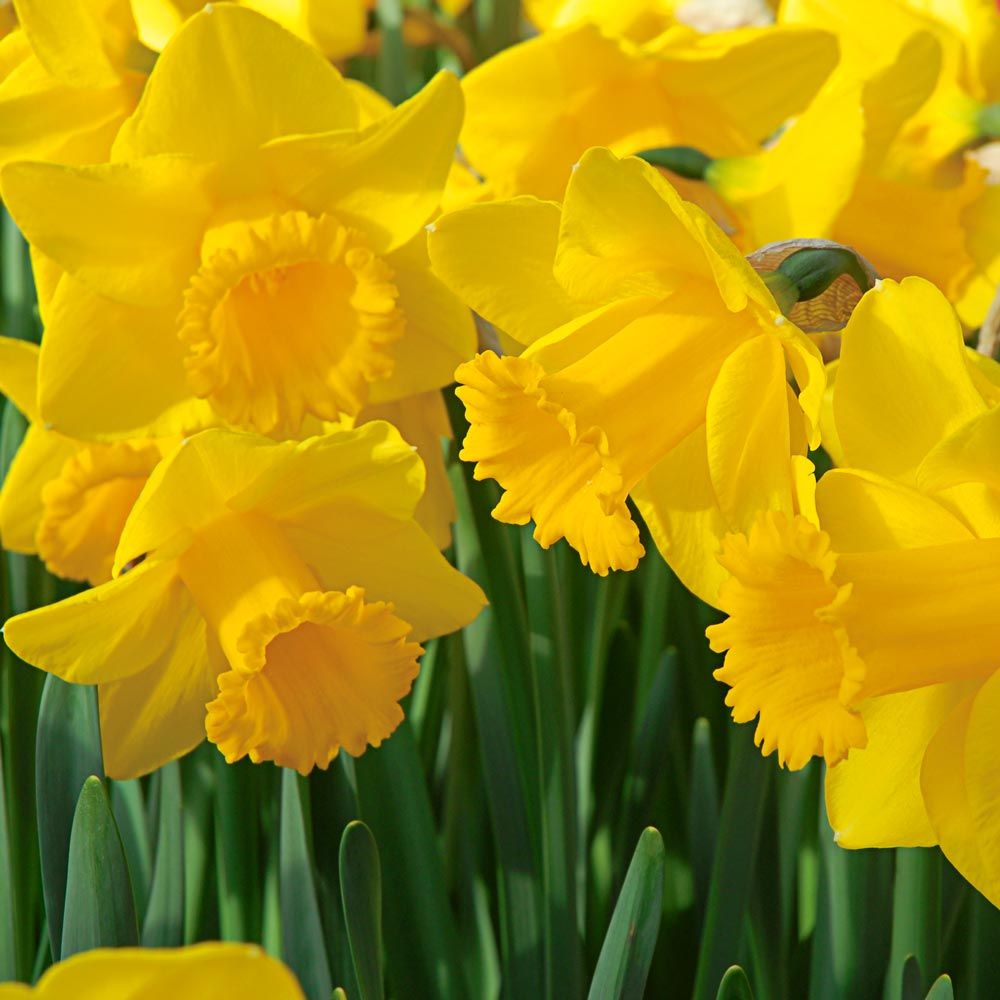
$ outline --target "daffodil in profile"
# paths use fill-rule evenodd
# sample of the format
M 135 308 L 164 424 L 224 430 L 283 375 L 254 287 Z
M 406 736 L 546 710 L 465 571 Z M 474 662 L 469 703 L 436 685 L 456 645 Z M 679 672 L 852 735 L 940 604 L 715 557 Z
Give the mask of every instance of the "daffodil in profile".
M 757 742 L 791 768 L 802 767 L 814 754 L 826 758 L 828 815 L 842 847 L 940 845 L 957 868 L 994 902 L 1000 902 L 1000 817 L 995 792 L 998 775 L 990 748 L 998 716 L 1000 560 L 1000 364 L 970 361 L 957 318 L 944 296 L 923 279 L 909 278 L 899 284 L 887 281 L 864 297 L 846 328 L 832 403 L 845 466 L 824 474 L 817 484 L 814 515 L 761 514 L 748 532 L 726 538 L 720 560 L 730 575 L 714 601 L 730 617 L 708 631 L 714 649 L 727 653 L 717 677 L 731 686 L 727 699 L 738 722 L 758 717 Z
M 288 968 L 255 945 L 212 942 L 181 948 L 101 948 L 77 954 L 50 967 L 34 986 L 17 983 L 0 984 L 0 1000 L 75 1000 L 92 994 L 97 983 L 103 1000 L 171 1000 L 182 995 L 210 998 L 237 995 L 248 1000 L 304 1000 L 304 995 L 297 980 Z
M 231 762 L 248 755 L 255 762 L 267 760 L 305 772 L 328 765 L 341 747 L 354 756 L 391 735 L 403 716 L 399 704 L 417 674 L 421 640 L 457 629 L 475 617 L 485 600 L 479 588 L 452 568 L 411 516 L 424 488 L 423 466 L 414 451 L 386 422 L 372 421 L 355 430 L 340 430 L 301 442 L 280 443 L 252 434 L 214 428 L 194 436 L 154 470 L 125 523 L 110 582 L 56 604 L 11 618 L 4 627 L 7 644 L 24 660 L 71 682 L 97 684 L 105 767 L 110 777 L 125 778 L 143 774 L 190 750 L 207 736 Z
M 38 554 L 50 572 L 58 576 L 96 585 L 110 580 L 114 554 L 128 514 L 156 464 L 178 441 L 141 439 L 108 443 L 77 441 L 48 428 L 37 418 L 37 345 L 0 336 L 0 389 L 30 422 L 27 431 L 11 463 L 0 492 L 0 540 L 8 551 Z
M 223 422 L 282 437 L 317 432 L 321 422 L 357 416 L 366 405 L 391 402 L 447 384 L 456 365 L 473 352 L 475 334 L 471 316 L 429 271 L 423 226 L 435 211 L 452 161 L 463 105 L 456 78 L 441 73 L 416 97 L 367 127 L 359 127 L 355 93 L 317 52 L 263 16 L 231 4 L 219 4 L 187 20 L 161 54 L 136 113 L 121 127 L 109 164 L 83 167 L 14 163 L 3 170 L 4 199 L 34 248 L 64 271 L 49 303 L 39 367 L 39 411 L 57 430 L 82 437 L 130 437 L 139 430 L 165 436 Z
M 467 302 L 515 343 L 531 345 L 517 357 L 485 351 L 455 372 L 470 425 L 461 455 L 476 465 L 476 477 L 497 479 L 505 492 L 493 516 L 511 524 L 535 523 L 535 538 L 545 547 L 564 536 L 594 572 L 634 568 L 643 551 L 626 499 L 632 493 L 650 524 L 660 549 L 686 580 L 697 580 L 715 560 L 701 543 L 709 519 L 760 506 L 764 471 L 754 466 L 755 440 L 777 448 L 780 473 L 791 491 L 791 457 L 817 438 L 814 420 L 824 387 L 819 351 L 780 312 L 762 280 L 702 211 L 684 201 L 655 170 L 636 158 L 621 160 L 605 149 L 589 150 L 572 176 L 563 207 L 529 198 L 476 206 L 445 215 L 435 224 L 429 243 L 436 270 Z M 673 533 L 669 513 L 696 510 L 691 491 L 711 472 L 718 478 L 711 504 Z M 786 362 L 790 364 L 802 392 L 797 397 L 786 383 Z
M 486 182 L 493 197 L 504 198 L 524 194 L 561 200 L 573 165 L 589 147 L 604 146 L 623 156 L 656 146 L 685 145 L 711 150 L 717 157 L 751 154 L 791 115 L 803 109 L 837 63 L 835 37 L 819 29 L 789 27 L 739 30 L 705 35 L 680 26 L 640 46 L 626 38 L 606 36 L 596 24 L 586 22 L 555 30 L 502 51 L 462 79 L 467 109 L 460 145 L 471 166 Z

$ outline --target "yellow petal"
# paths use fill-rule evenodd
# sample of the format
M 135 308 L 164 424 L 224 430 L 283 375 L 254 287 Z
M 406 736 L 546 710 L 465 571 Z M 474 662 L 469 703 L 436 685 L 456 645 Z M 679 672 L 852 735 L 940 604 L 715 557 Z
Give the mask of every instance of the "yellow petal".
M 837 217 L 853 191 L 864 153 L 863 124 L 859 87 L 848 87 L 825 90 L 780 136 L 774 146 L 751 157 L 715 160 L 705 177 L 726 202 L 738 209 L 748 247 L 758 247 L 773 242 L 796 238 L 828 238 Z
M 684 585 L 708 604 L 716 604 L 720 587 L 728 574 L 716 558 L 722 539 L 731 529 L 721 510 L 709 475 L 705 427 L 695 430 L 652 469 L 633 489 L 631 494 L 661 554 Z
M 360 414 L 357 422 L 358 426 L 371 420 L 385 420 L 397 427 L 403 438 L 417 450 L 426 470 L 426 487 L 414 511 L 414 517 L 435 542 L 439 549 L 445 549 L 451 545 L 451 524 L 458 518 L 448 476 L 443 441 L 452 437 L 444 400 L 440 392 L 435 391 L 411 396 L 389 403 L 369 406 Z
M 955 707 L 969 692 L 969 683 L 939 685 L 873 699 L 861 706 L 861 713 L 868 736 L 866 748 L 852 750 L 848 758 L 829 770 L 826 779 L 826 803 L 828 816 L 838 845 L 847 849 L 875 847 L 929 846 L 938 842 L 926 813 L 920 785 L 920 775 L 925 751 L 941 725 Z
M 992 804 L 973 801 L 971 769 L 973 765 L 972 754 L 982 750 L 983 719 L 979 717 L 975 737 L 972 733 L 974 707 L 979 700 L 976 694 L 969 696 L 952 711 L 929 744 L 923 760 L 921 784 L 927 814 L 942 851 L 960 873 L 996 904 L 1000 901 L 1000 873 L 995 855 L 995 836 Z M 996 676 L 989 685 L 993 688 L 985 703 L 995 702 Z M 995 727 L 995 717 L 986 725 Z
M 200 243 L 211 206 L 205 191 L 206 168 L 184 157 L 162 156 L 127 164 L 74 167 L 37 163 L 10 164 L 2 172 L 4 200 L 29 241 L 88 286 L 113 299 L 133 305 L 164 305 L 176 308 L 176 298 L 197 266 Z
M 316 50 L 263 16 L 232 3 L 212 5 L 189 19 L 177 32 L 158 59 L 135 114 L 122 127 L 112 153 L 113 160 L 127 160 L 159 153 L 187 154 L 205 160 L 235 160 L 277 137 L 356 127 L 356 106 L 340 75 Z
M 802 768 L 813 755 L 822 755 L 830 767 L 845 758 L 851 748 L 865 747 L 865 723 L 848 705 L 865 673 L 865 666 L 852 651 L 844 630 L 827 620 L 845 601 L 850 591 L 832 578 L 838 561 L 829 546 L 829 537 L 801 517 L 791 518 L 774 513 L 761 515 L 747 535 L 728 535 L 718 558 L 731 575 L 721 588 L 716 604 L 730 617 L 706 631 L 714 652 L 728 651 L 723 665 L 713 676 L 731 686 L 726 698 L 736 722 L 744 723 L 760 715 L 754 739 L 766 756 L 777 749 L 779 763 L 793 769 Z
M 456 366 L 474 356 L 476 346 L 476 327 L 470 311 L 431 271 L 424 234 L 420 232 L 411 242 L 388 255 L 386 259 L 393 272 L 395 285 L 398 291 L 398 305 L 403 317 L 405 335 L 393 345 L 394 363 L 392 374 L 371 384 L 370 400 L 375 405 L 435 389 L 451 384 Z
M 7 472 L 0 495 L 0 535 L 5 549 L 28 553 L 37 551 L 36 544 L 37 531 L 42 515 L 42 491 L 46 484 L 58 478 L 65 464 L 80 448 L 82 444 L 54 432 L 45 430 L 39 423 L 29 427 Z
M 8 646 L 23 660 L 73 683 L 98 683 L 116 680 L 136 674 L 154 661 L 173 640 L 182 607 L 182 592 L 173 563 L 169 561 L 147 560 L 114 580 L 51 605 L 13 617 L 4 625 L 4 636 Z
M 31 421 L 37 420 L 37 389 L 38 345 L 18 339 L 0 336 L 0 393 L 8 397 L 18 409 Z
M 1000 469 L 997 457 L 1000 453 L 1000 406 L 996 406 L 979 416 L 974 418 L 943 440 L 926 455 L 917 472 L 917 481 L 922 489 L 937 490 L 965 482 L 982 482 L 1000 490 Z
M 208 659 L 206 624 L 185 593 L 184 606 L 169 644 L 158 657 L 139 672 L 123 679 L 101 684 L 99 690 L 100 725 L 105 773 L 116 781 L 139 777 L 188 752 L 205 739 L 205 706 L 217 693 L 216 673 Z
M 903 548 L 915 548 L 971 539 L 973 535 L 967 526 L 936 499 L 901 483 L 859 470 L 831 470 L 822 477 L 817 487 L 817 507 L 822 525 L 832 538 L 834 547 L 839 552 L 861 552 Z
M 571 295 L 581 299 L 649 294 L 667 295 L 697 278 L 714 284 L 729 309 L 735 311 L 745 308 L 750 298 L 773 312 L 773 299 L 735 246 L 701 210 L 683 201 L 672 186 L 653 168 L 637 158 L 619 159 L 606 149 L 592 149 L 585 154 L 566 191 L 555 268 L 556 277 Z
M 446 214 L 432 224 L 427 244 L 435 273 L 471 308 L 521 344 L 526 346 L 587 310 L 587 305 L 571 297 L 556 280 L 553 273 L 560 223 L 560 210 L 557 204 L 525 197 L 473 206 Z
M 128 40 L 136 33 L 128 0 L 101 0 L 89 3 L 85 0 L 64 0 L 57 9 L 43 0 L 17 0 L 16 9 L 19 22 L 39 59 L 54 77 L 75 87 L 101 87 L 116 84 L 124 69 L 123 59 Z
M 56 291 L 64 273 L 62 269 L 58 264 L 35 247 L 29 247 L 30 256 L 38 303 L 39 314 L 44 329 L 49 325 L 50 307 Z
M 344 503 L 342 516 L 336 516 L 337 505 L 328 506 L 331 515 L 318 512 L 310 517 L 302 516 L 284 526 L 288 536 L 303 558 L 318 567 L 317 575 L 325 590 L 345 592 L 352 586 L 363 587 L 366 601 L 391 602 L 397 615 L 412 627 L 414 642 L 455 631 L 472 621 L 487 602 L 479 587 L 452 567 L 441 554 L 430 537 L 415 522 L 395 519 L 372 507 L 363 507 Z
M 840 554 L 838 561 L 837 578 L 851 583 L 851 596 L 837 615 L 866 666 L 863 693 L 869 696 L 954 680 L 983 678 L 996 669 L 996 648 L 1000 640 L 1000 621 L 994 612 L 995 596 L 1000 585 L 1000 537 L 950 542 L 923 547 L 890 551 Z
M 30 993 L 37 1000 L 136 1000 L 172 1000 L 178 996 L 222 997 L 232 992 L 245 1000 L 303 1000 L 303 995 L 296 979 L 288 969 L 257 946 L 231 943 L 206 943 L 178 949 L 140 948 L 100 949 L 78 954 L 49 968 Z
M 864 295 L 843 333 L 842 350 L 833 407 L 846 462 L 884 475 L 913 481 L 919 464 L 939 440 L 985 409 L 967 368 L 960 325 L 947 299 L 930 284 L 919 278 L 907 278 L 900 284 L 888 280 Z
M 43 418 L 57 429 L 81 437 L 104 435 L 123 437 L 186 434 L 215 421 L 207 403 L 193 399 L 184 374 L 182 347 L 176 335 L 174 312 L 167 310 L 144 309 L 120 304 L 91 292 L 78 282 L 64 276 L 52 303 L 39 368 L 39 408 Z
M 709 396 L 706 415 L 708 463 L 712 482 L 721 510 L 732 530 L 746 533 L 760 511 L 779 511 L 792 515 L 794 506 L 790 459 L 792 453 L 784 353 L 777 338 L 764 334 L 741 345 L 723 363 Z
M 369 5 L 363 0 L 345 0 L 337 5 L 309 0 L 302 0 L 306 13 L 307 26 L 312 40 L 326 56 L 333 60 L 339 60 L 358 53 L 363 49 L 367 35 Z M 269 7 L 276 7 L 283 0 L 264 0 Z M 262 1 L 253 0 L 251 6 Z
M 462 115 L 462 92 L 454 75 L 444 71 L 439 73 L 415 96 L 367 128 L 355 141 L 347 142 L 342 135 L 274 145 L 265 152 L 272 169 L 284 173 L 283 194 L 315 213 L 329 212 L 365 233 L 377 253 L 387 252 L 411 240 L 437 209 L 452 163 Z M 308 158 L 303 157 L 302 149 L 308 150 Z

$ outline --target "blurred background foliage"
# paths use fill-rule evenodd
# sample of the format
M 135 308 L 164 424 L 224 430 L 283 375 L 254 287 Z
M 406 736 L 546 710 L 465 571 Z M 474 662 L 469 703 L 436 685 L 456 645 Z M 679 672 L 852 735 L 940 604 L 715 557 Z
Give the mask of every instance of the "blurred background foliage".
M 686 592 L 646 539 L 647 555 L 636 572 L 596 578 L 563 543 L 543 552 L 529 533 L 491 520 L 496 484 L 475 482 L 450 445 L 450 472 L 459 507 L 452 558 L 486 590 L 492 604 L 468 629 L 429 644 L 402 726 L 383 746 L 304 778 L 273 766 L 227 765 L 211 743 L 140 781 L 103 781 L 95 690 L 65 684 L 19 662 L 4 648 L 0 692 L 0 980 L 34 981 L 54 960 L 103 945 L 174 946 L 206 939 L 257 941 L 292 967 L 310 1000 L 326 1000 L 341 986 L 349 998 L 455 1000 L 675 997 L 946 1000 L 996 997 L 1000 914 L 964 882 L 935 848 L 845 852 L 835 845 L 822 802 L 822 763 L 789 774 L 758 755 L 750 726 L 730 722 L 704 633 L 716 613 Z M 397 101 L 413 93 L 441 66 L 459 70 L 510 44 L 519 35 L 517 5 L 505 0 L 479 0 L 456 21 L 462 32 L 432 47 L 407 47 L 401 0 L 377 0 L 378 52 L 351 60 L 347 71 Z M 40 331 L 26 246 L 7 215 L 2 220 L 3 333 L 37 341 Z M 50 576 L 35 557 L 4 553 L 0 597 L 3 618 L 66 596 L 75 587 Z M 27 427 L 8 401 L 0 429 L 0 472 L 5 473 Z M 464 416 L 448 393 L 455 439 L 464 434 Z

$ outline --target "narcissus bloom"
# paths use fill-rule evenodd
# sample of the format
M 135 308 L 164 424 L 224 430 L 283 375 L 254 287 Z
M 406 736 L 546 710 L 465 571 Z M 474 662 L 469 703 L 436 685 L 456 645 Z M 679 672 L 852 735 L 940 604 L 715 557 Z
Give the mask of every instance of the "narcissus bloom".
M 375 420 L 356 430 L 341 430 L 297 444 L 219 429 L 195 435 L 155 470 L 128 517 L 116 555 L 113 581 L 62 602 L 12 618 L 5 626 L 6 643 L 23 659 L 71 682 L 97 684 L 105 767 L 109 776 L 125 778 L 143 774 L 190 750 L 207 736 L 231 762 L 246 756 L 306 771 L 327 765 L 342 747 L 354 756 L 388 737 L 403 717 L 399 703 L 418 672 L 419 640 L 457 629 L 475 617 L 485 600 L 479 588 L 452 568 L 411 516 L 424 488 L 423 464 L 390 424 Z
M 76 441 L 46 427 L 37 420 L 37 345 L 0 336 L 0 389 L 29 420 L 29 427 L 7 473 L 0 496 L 0 534 L 5 550 L 38 554 L 54 575 L 96 584 L 110 580 L 114 554 L 128 514 L 153 469 L 167 451 L 176 446 L 177 441 L 142 439 L 109 443 Z
M 471 207 L 441 217 L 428 241 L 437 272 L 475 309 L 515 341 L 531 345 L 518 358 L 485 352 L 455 372 L 471 426 L 461 457 L 476 463 L 476 477 L 497 479 L 505 493 L 493 516 L 512 524 L 536 523 L 535 538 L 545 547 L 564 536 L 595 572 L 634 568 L 643 550 L 625 499 L 633 493 L 665 557 L 697 591 L 713 555 L 702 550 L 703 521 L 768 505 L 758 489 L 757 441 L 774 448 L 790 493 L 791 455 L 805 453 L 807 440 L 816 441 L 815 419 L 823 389 L 823 366 L 812 343 L 783 317 L 760 278 L 701 210 L 685 202 L 655 170 L 638 159 L 619 160 L 606 149 L 587 152 L 571 179 L 563 207 L 529 198 Z M 784 379 L 787 360 L 802 390 L 797 401 Z M 704 470 L 711 503 L 693 496 Z M 683 527 L 670 520 L 677 511 Z
M 970 362 L 956 318 L 943 296 L 923 279 L 911 278 L 898 285 L 888 280 L 864 297 L 845 331 L 833 403 L 837 430 L 848 468 L 832 470 L 818 481 L 815 518 L 762 515 L 748 534 L 727 538 L 721 559 L 731 574 L 716 602 L 731 617 L 708 631 L 714 648 L 728 651 L 718 677 L 732 686 L 727 699 L 738 722 L 759 716 L 757 740 L 789 767 L 800 767 L 813 755 L 823 755 L 832 767 L 827 778 L 828 813 L 841 845 L 850 847 L 939 844 L 958 869 L 995 902 L 1000 901 L 1000 814 L 993 743 L 1000 710 L 1000 617 L 995 613 L 1000 594 L 1000 364 Z
M 39 370 L 39 408 L 44 420 L 71 435 L 129 437 L 139 430 L 167 436 L 222 422 L 286 437 L 320 430 L 318 422 L 356 416 L 368 404 L 386 403 L 447 384 L 455 365 L 473 353 L 475 333 L 470 314 L 430 273 L 422 226 L 435 211 L 451 164 L 463 106 L 456 78 L 440 73 L 417 97 L 360 130 L 354 93 L 319 54 L 266 18 L 228 3 L 192 17 L 170 41 L 156 65 L 135 115 L 122 127 L 107 165 L 80 167 L 30 163 L 9 164 L 2 175 L 5 201 L 33 245 L 65 271 L 49 304 Z
M 130 948 L 98 949 L 75 955 L 49 968 L 34 987 L 18 983 L 0 984 L 0 1000 L 80 1000 L 98 996 L 103 1000 L 171 1000 L 186 995 L 206 1000 L 223 1000 L 234 995 L 249 1000 L 305 1000 L 295 976 L 281 963 L 256 946 L 231 943 L 206 943 L 178 949 L 154 948 Z
M 462 81 L 468 109 L 460 143 L 469 162 L 499 198 L 525 193 L 561 200 L 572 166 L 590 146 L 606 146 L 622 156 L 655 146 L 686 145 L 712 150 L 717 156 L 750 154 L 790 116 L 805 107 L 837 62 L 835 37 L 823 31 L 799 28 L 748 29 L 703 36 L 687 28 L 675 28 L 644 48 L 603 34 L 592 23 L 548 33 L 504 51 L 476 68 Z

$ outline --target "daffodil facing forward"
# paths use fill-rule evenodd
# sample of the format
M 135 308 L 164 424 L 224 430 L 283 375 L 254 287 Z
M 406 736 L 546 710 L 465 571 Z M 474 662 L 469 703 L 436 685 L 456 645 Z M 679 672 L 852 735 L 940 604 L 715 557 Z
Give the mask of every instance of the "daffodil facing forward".
M 374 420 L 356 430 L 341 430 L 300 443 L 278 443 L 255 435 L 217 429 L 194 436 L 157 468 L 139 497 L 124 527 L 111 582 L 56 604 L 12 618 L 5 626 L 6 643 L 23 659 L 71 682 L 97 684 L 106 773 L 119 779 L 143 774 L 190 750 L 207 736 L 228 759 L 271 760 L 303 772 L 328 765 L 341 747 L 355 756 L 386 738 L 403 718 L 399 704 L 417 673 L 420 640 L 457 629 L 475 617 L 485 600 L 478 587 L 451 567 L 411 516 L 424 488 L 423 465 L 391 425 Z
M 801 767 L 815 754 L 827 759 L 827 808 L 839 841 L 845 848 L 939 844 L 961 872 L 996 903 L 1000 903 L 1000 821 L 993 744 L 1000 705 L 1000 619 L 996 611 L 1000 593 L 1000 364 L 969 360 L 957 319 L 941 293 L 922 279 L 910 278 L 899 284 L 887 281 L 864 297 L 846 329 L 833 401 L 837 432 L 847 466 L 827 473 L 817 485 L 814 517 L 761 514 L 749 532 L 725 539 L 721 561 L 730 575 L 715 601 L 730 617 L 708 631 L 714 649 L 727 653 L 717 677 L 731 686 L 727 699 L 738 722 L 758 717 L 757 742 L 791 768 Z
M 102 948 L 75 955 L 50 967 L 33 987 L 18 983 L 0 984 L 0 1000 L 76 1000 L 94 993 L 95 987 L 104 1000 L 168 1000 L 184 995 L 210 998 L 237 995 L 248 1000 L 304 1000 L 304 995 L 294 975 L 281 963 L 256 946 L 233 943 L 204 943 L 183 948 Z
M 804 455 L 807 440 L 816 441 L 815 416 L 823 388 L 822 362 L 810 341 L 782 316 L 761 279 L 701 210 L 684 202 L 656 171 L 638 159 L 619 160 L 605 149 L 588 151 L 572 176 L 563 207 L 528 198 L 468 208 L 440 218 L 430 238 L 431 254 L 439 273 L 482 315 L 527 349 L 518 357 L 485 352 L 455 372 L 470 425 L 461 457 L 476 463 L 476 477 L 497 479 L 505 493 L 493 516 L 509 523 L 535 522 L 535 538 L 545 547 L 564 536 L 595 572 L 634 568 L 643 551 L 626 499 L 634 490 L 665 558 L 700 592 L 701 567 L 715 559 L 701 550 L 702 524 L 672 531 L 669 512 L 696 509 L 673 490 L 685 490 L 702 471 L 715 476 L 711 511 L 723 521 L 764 503 L 752 441 L 765 443 L 791 494 L 792 454 Z M 802 391 L 797 401 L 785 381 L 789 362 Z
M 238 6 L 220 4 L 189 19 L 164 49 L 135 114 L 121 129 L 109 164 L 85 168 L 29 163 L 8 165 L 3 176 L 5 200 L 34 247 L 65 271 L 48 306 L 39 373 L 39 407 L 43 420 L 73 435 L 127 437 L 142 429 L 165 436 L 223 422 L 282 437 L 317 432 L 320 422 L 355 416 L 369 403 L 385 403 L 442 386 L 474 346 L 473 320 L 428 270 L 423 226 L 435 211 L 451 164 L 463 107 L 458 82 L 441 73 L 417 97 L 363 129 L 352 90 L 319 54 L 266 18 Z

